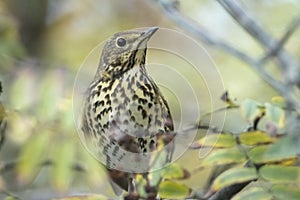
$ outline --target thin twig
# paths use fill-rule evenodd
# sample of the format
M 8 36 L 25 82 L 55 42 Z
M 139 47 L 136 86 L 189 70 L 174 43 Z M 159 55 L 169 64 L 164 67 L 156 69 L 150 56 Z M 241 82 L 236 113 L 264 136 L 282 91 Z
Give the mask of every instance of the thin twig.
M 199 39 L 204 42 L 212 46 L 214 46 L 226 52 L 227 52 L 237 58 L 238 58 L 247 63 L 253 63 L 254 59 L 249 56 L 243 52 L 231 45 L 227 43 L 226 43 L 219 39 L 211 33 L 190 18 L 184 15 L 178 11 L 177 7 L 172 6 L 171 2 L 169 1 L 157 0 L 153 0 L 158 2 L 162 7 L 166 15 L 172 19 L 178 26 L 194 35 Z
M 256 40 L 269 52 L 273 49 L 280 46 L 279 42 L 263 29 L 263 28 L 253 16 L 250 11 L 246 9 L 242 6 L 241 2 L 234 0 L 217 0 L 230 15 Z M 295 59 L 288 53 L 282 48 L 278 49 L 277 57 L 282 71 L 284 75 L 285 82 L 289 84 L 291 83 L 295 83 L 299 81 L 299 70 L 298 65 Z
M 288 77 L 295 77 L 293 78 L 286 78 L 284 82 L 277 80 L 270 75 L 265 69 L 260 59 L 253 58 L 242 51 L 227 43 L 220 40 L 211 33 L 207 31 L 201 26 L 190 18 L 184 15 L 178 11 L 177 7 L 172 5 L 172 1 L 164 0 L 153 0 L 159 3 L 162 7 L 165 14 L 171 18 L 178 26 L 194 35 L 198 39 L 208 44 L 216 47 L 228 54 L 233 56 L 239 59 L 247 64 L 252 67 L 263 80 L 285 97 L 287 101 L 295 110 L 300 111 L 300 102 L 297 97 L 293 92 L 291 88 L 286 85 L 287 84 L 293 83 L 293 81 L 298 80 L 299 73 L 298 73 L 298 66 L 294 62 L 292 58 L 289 60 L 291 56 L 281 49 L 280 54 L 280 59 L 287 63 L 289 67 L 289 70 L 285 72 Z M 258 35 L 260 41 L 264 41 L 267 45 L 267 49 L 276 47 L 277 41 L 275 44 L 274 39 L 270 40 L 266 37 L 266 33 L 261 35 L 257 32 L 261 29 L 254 20 L 254 19 L 247 14 L 244 9 L 240 10 L 240 6 L 233 10 L 230 6 L 231 4 L 240 5 L 229 0 L 223 1 L 219 0 L 220 3 L 227 7 L 227 9 L 234 11 L 235 15 L 240 16 L 235 18 L 237 18 L 253 36 Z M 249 27 L 253 24 L 257 24 L 253 27 Z
M 300 24 L 300 18 L 297 18 L 292 21 L 292 23 L 288 26 L 287 30 L 278 42 L 276 46 L 272 49 L 264 56 L 262 57 L 260 62 L 263 62 L 267 60 L 271 57 L 273 57 L 277 56 L 279 51 L 282 49 L 285 44 L 297 29 L 299 28 Z

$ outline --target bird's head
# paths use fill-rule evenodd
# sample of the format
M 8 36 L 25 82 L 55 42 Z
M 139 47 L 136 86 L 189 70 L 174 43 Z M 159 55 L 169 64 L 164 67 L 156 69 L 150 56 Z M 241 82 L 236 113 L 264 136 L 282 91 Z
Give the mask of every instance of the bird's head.
M 157 31 L 158 27 L 152 27 L 142 31 L 138 30 L 134 30 L 116 33 L 107 41 L 102 51 L 100 63 L 97 73 L 99 77 L 104 76 L 113 78 L 113 77 L 121 75 L 135 66 L 140 66 L 145 64 L 145 59 L 147 48 L 147 43 L 153 34 Z

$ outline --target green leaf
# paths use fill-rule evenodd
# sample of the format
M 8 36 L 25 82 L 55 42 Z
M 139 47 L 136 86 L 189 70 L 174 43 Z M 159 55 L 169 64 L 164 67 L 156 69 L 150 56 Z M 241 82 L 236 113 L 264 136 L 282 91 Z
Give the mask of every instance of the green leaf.
M 257 102 L 255 101 L 250 99 L 246 99 L 241 103 L 240 108 L 242 117 L 246 119 L 247 121 L 252 122 L 253 122 L 255 118 L 261 115 L 261 111 L 259 107 L 262 106 Z
M 54 186 L 58 191 L 62 191 L 63 192 L 67 190 L 72 177 L 72 168 L 74 163 L 73 163 L 75 156 L 75 148 L 73 143 L 72 142 L 64 141 L 60 141 L 60 145 L 59 146 L 58 144 L 54 150 L 54 157 L 53 158 L 54 164 L 52 168 L 52 182 Z
M 182 199 L 188 196 L 190 196 L 189 195 L 191 191 L 188 187 L 182 184 L 175 182 L 167 180 L 162 182 L 161 182 L 159 186 L 158 192 L 161 198 L 179 199 Z
M 272 199 L 272 195 L 270 194 L 265 190 L 259 187 L 254 187 L 249 189 L 248 189 L 241 192 L 236 195 L 231 199 L 234 200 L 251 200 L 255 199 L 264 200 L 270 200 Z
M 81 149 L 77 152 L 80 154 L 82 161 L 85 165 L 88 172 L 90 172 L 85 174 L 85 178 L 87 179 L 88 183 L 91 187 L 97 187 L 102 184 L 103 180 L 104 175 L 105 177 L 106 169 L 101 165 L 100 165 L 99 161 L 94 158 L 81 144 L 80 147 Z
M 274 158 L 270 157 L 266 157 L 264 156 L 266 151 L 269 147 L 269 145 L 262 145 L 264 146 L 259 146 L 252 148 L 249 152 L 249 156 L 252 161 L 253 162 L 257 164 L 264 163 L 266 163 L 274 161 Z
M 273 105 L 269 103 L 267 103 L 266 102 L 265 107 L 266 118 L 269 119 L 277 124 L 279 128 L 282 128 L 284 126 L 285 122 L 285 113 L 283 109 L 279 107 Z
M 240 163 L 246 161 L 246 159 L 245 154 L 240 151 L 240 150 L 236 148 L 233 148 L 229 149 L 219 149 L 215 150 L 212 152 L 206 157 L 205 157 L 201 163 L 201 165 L 206 166 L 221 165 L 235 163 Z
M 257 177 L 256 170 L 253 168 L 246 168 L 238 167 L 236 168 L 232 168 L 224 172 L 217 177 L 214 181 L 211 187 L 212 192 L 213 191 L 217 191 L 223 188 L 234 184 L 241 183 L 257 179 Z
M 147 181 L 146 180 L 143 176 L 142 174 L 137 174 L 135 179 L 136 183 L 137 192 L 140 197 L 146 197 L 147 195 L 146 191 L 145 190 L 145 186 L 147 185 Z
M 228 148 L 232 147 L 236 145 L 236 141 L 234 136 L 231 134 L 210 134 L 193 143 L 190 147 L 190 148 L 197 149 L 202 147 L 206 147 L 223 148 Z
M 62 78 L 59 70 L 52 70 L 47 72 L 48 75 L 44 78 L 40 84 L 40 91 L 39 103 L 37 109 L 38 115 L 40 119 L 45 120 L 53 119 L 54 118 L 59 106 L 58 105 L 59 99 L 61 98 L 62 94 L 63 83 L 62 82 L 63 78 Z
M 271 143 L 275 141 L 275 138 L 270 137 L 267 133 L 260 131 L 254 131 L 250 132 L 247 132 L 241 133 L 239 137 L 242 144 L 249 145 L 253 145 L 264 144 Z
M 173 163 L 169 165 L 162 170 L 162 176 L 166 179 L 183 179 L 189 177 L 189 173 L 183 168 L 178 164 L 177 163 Z
M 276 185 L 272 188 L 271 189 L 272 194 L 277 198 L 275 199 L 282 199 L 295 200 L 299 200 L 300 198 L 300 188 L 293 185 L 289 185 L 283 184 L 285 185 Z
M 260 168 L 259 173 L 262 178 L 273 183 L 299 183 L 300 181 L 300 167 L 293 166 L 273 165 L 267 165 Z
M 12 80 L 12 85 L 10 89 L 10 100 L 9 100 L 12 107 L 12 108 L 20 110 L 29 108 L 34 100 L 35 94 L 35 73 L 33 69 L 25 68 L 20 68 L 18 71 L 16 78 L 13 82 Z
M 36 176 L 40 169 L 41 165 L 45 158 L 44 156 L 47 151 L 47 147 L 49 143 L 49 138 L 50 134 L 49 132 L 45 130 L 44 132 L 40 133 L 36 133 L 32 135 L 22 149 L 20 154 L 19 157 L 20 162 L 17 166 L 18 179 L 19 179 L 21 183 L 27 183 L 32 180 Z
M 300 153 L 299 150 L 300 142 L 298 138 L 293 136 L 286 136 L 283 138 L 281 138 L 274 143 L 275 144 L 270 145 L 270 147 L 266 152 L 265 157 L 270 157 L 274 159 L 275 160 L 283 160 L 297 157 L 297 154 Z

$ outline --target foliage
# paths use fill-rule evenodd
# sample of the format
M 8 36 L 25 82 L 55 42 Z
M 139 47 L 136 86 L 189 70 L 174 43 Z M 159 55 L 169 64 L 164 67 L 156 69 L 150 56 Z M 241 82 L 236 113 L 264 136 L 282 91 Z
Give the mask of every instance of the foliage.
M 296 144 L 291 141 L 285 130 L 285 111 L 284 102 L 278 103 L 278 101 L 271 103 L 262 104 L 254 100 L 246 99 L 239 104 L 241 105 L 234 104 L 234 108 L 239 107 L 241 115 L 251 126 L 245 131 L 238 133 L 234 133 L 222 132 L 218 134 L 209 134 L 194 143 L 192 148 L 210 147 L 212 150 L 207 157 L 202 160 L 201 167 L 220 167 L 231 164 L 231 167 L 218 174 L 210 185 L 208 193 L 205 195 L 210 196 L 219 191 L 227 187 L 237 184 L 255 182 L 255 185 L 248 187 L 241 192 L 236 194 L 234 199 L 241 199 L 257 197 L 260 199 L 270 199 L 274 197 L 281 199 L 300 199 L 300 189 L 298 184 L 300 181 L 300 168 L 297 164 L 298 160 L 298 149 L 292 147 Z M 228 108 L 233 107 L 233 100 L 227 99 Z M 283 101 L 281 97 L 277 97 L 274 99 Z M 209 141 L 216 140 L 215 145 Z M 261 122 L 265 126 L 259 126 Z M 214 140 L 217 136 L 220 139 Z

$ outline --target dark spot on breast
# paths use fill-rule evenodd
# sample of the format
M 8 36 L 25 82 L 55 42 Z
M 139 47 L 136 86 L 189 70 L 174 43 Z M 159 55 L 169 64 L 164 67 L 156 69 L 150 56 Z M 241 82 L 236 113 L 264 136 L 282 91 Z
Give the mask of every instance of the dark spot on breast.
M 140 104 L 137 108 L 138 111 L 142 110 L 143 108 Z
M 146 104 L 147 103 L 147 99 L 139 98 L 138 101 L 138 103 L 142 104 Z
M 153 140 L 151 140 L 149 144 L 149 147 L 151 151 L 155 149 L 156 148 L 155 141 Z
M 132 98 L 132 100 L 135 100 L 139 98 L 135 93 Z
M 147 113 L 146 110 L 143 109 L 141 114 L 142 114 L 143 119 L 145 119 L 147 117 Z
M 135 122 L 135 117 L 133 116 L 131 116 L 130 120 L 131 118 L 131 121 Z
M 114 127 L 116 127 L 116 121 L 114 120 L 111 121 L 111 126 Z
M 113 101 L 113 103 L 118 103 L 118 99 L 116 98 L 114 98 Z
M 103 92 L 107 92 L 108 88 L 106 87 L 102 89 Z
M 151 108 L 153 104 L 152 103 L 148 103 L 148 108 L 150 109 Z
M 148 89 L 150 92 L 152 90 L 152 86 L 150 84 L 146 83 L 145 85 Z
M 124 100 L 124 104 L 127 105 L 129 103 L 130 99 L 126 96 Z
M 126 118 L 123 122 L 124 125 L 128 125 L 129 123 L 129 122 Z
M 101 114 L 97 114 L 95 120 L 95 121 L 100 120 L 101 120 Z
M 103 128 L 106 129 L 108 128 L 108 123 L 107 123 L 103 125 Z
M 139 80 L 142 81 L 143 81 L 144 77 L 144 75 L 142 74 L 139 76 Z

